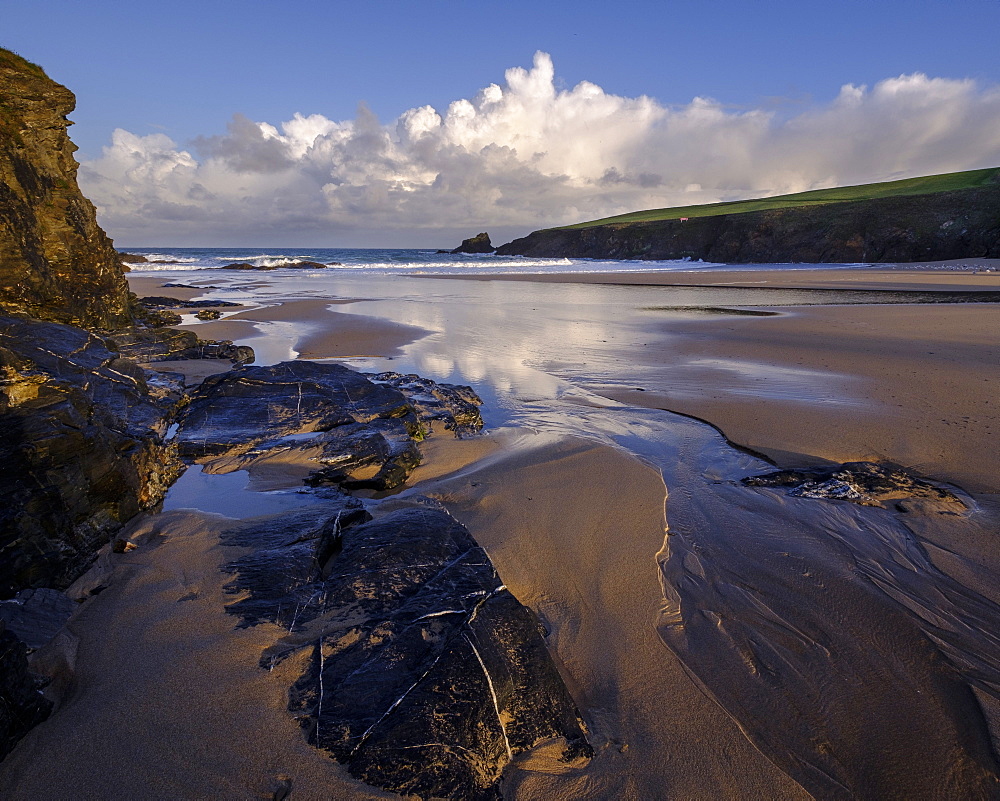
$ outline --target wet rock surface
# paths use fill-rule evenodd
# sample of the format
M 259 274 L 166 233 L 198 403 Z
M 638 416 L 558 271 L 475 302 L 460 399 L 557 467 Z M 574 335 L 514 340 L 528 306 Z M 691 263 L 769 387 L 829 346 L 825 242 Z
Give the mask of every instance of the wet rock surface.
M 50 588 L 22 589 L 14 598 L 0 602 L 0 625 L 5 625 L 7 629 L 31 649 L 37 649 L 48 643 L 58 632 L 70 617 L 77 606 L 65 593 Z
M 182 388 L 162 376 L 151 382 L 148 373 L 110 349 L 102 338 L 76 327 L 18 318 L 0 318 L 0 597 L 8 597 L 22 588 L 43 586 L 64 587 L 85 569 L 94 555 L 133 515 L 156 504 L 182 469 L 173 446 L 164 440 L 169 422 L 182 396 Z
M 254 360 L 255 356 L 252 347 L 241 345 L 234 345 L 232 341 L 200 340 L 194 332 L 162 327 L 138 328 L 109 335 L 109 340 L 122 356 L 140 364 L 181 359 L 229 359 L 236 363 L 246 363 Z
M 883 507 L 892 506 L 898 511 L 906 511 L 917 508 L 924 510 L 934 506 L 937 511 L 966 512 L 967 506 L 954 492 L 915 476 L 900 466 L 888 463 L 850 462 L 834 468 L 783 470 L 742 479 L 745 486 L 787 488 L 789 495 L 806 498 L 850 501 L 861 505 Z
M 195 393 L 182 418 L 177 438 L 182 455 L 210 462 L 207 472 L 226 472 L 296 455 L 319 463 L 309 483 L 313 485 L 339 484 L 349 488 L 389 489 L 402 484 L 421 459 L 416 443 L 425 433 L 417 410 L 402 392 L 339 365 L 294 361 L 267 367 L 243 367 L 205 381 Z
M 183 308 L 190 308 L 197 309 L 208 308 L 241 307 L 243 304 L 227 301 L 217 300 L 187 301 L 167 296 L 148 296 L 139 298 L 139 302 L 144 308 L 157 310 Z
M 479 411 L 482 401 L 470 386 L 440 383 L 412 374 L 405 375 L 393 372 L 385 372 L 367 375 L 374 382 L 400 390 L 413 406 L 420 420 L 432 431 L 433 421 L 440 421 L 446 430 L 452 431 L 458 436 L 479 432 L 484 425 Z
M 576 708 L 546 650 L 537 619 L 507 591 L 486 554 L 463 527 L 442 510 L 428 506 L 403 506 L 373 519 L 356 499 L 345 496 L 296 514 L 256 522 L 229 531 L 226 544 L 255 549 L 228 567 L 236 575 L 229 589 L 242 597 L 228 607 L 248 625 L 271 621 L 289 633 L 262 655 L 264 668 L 305 648 L 311 652 L 305 671 L 290 692 L 289 709 L 298 716 L 310 742 L 346 764 L 353 775 L 371 785 L 424 798 L 498 798 L 500 773 L 511 758 L 542 741 L 562 738 L 564 761 L 577 764 L 592 755 Z

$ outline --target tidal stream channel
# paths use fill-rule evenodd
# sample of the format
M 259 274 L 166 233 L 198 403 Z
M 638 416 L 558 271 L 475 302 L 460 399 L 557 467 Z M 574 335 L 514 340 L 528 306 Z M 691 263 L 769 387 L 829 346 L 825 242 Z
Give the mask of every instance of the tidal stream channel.
M 660 471 L 666 490 L 667 533 L 660 554 L 649 553 L 649 571 L 658 570 L 665 604 L 657 624 L 660 637 L 702 689 L 730 715 L 756 747 L 809 792 L 821 798 L 925 797 L 927 787 L 953 786 L 956 797 L 996 797 L 996 761 L 988 721 L 1000 700 L 1000 603 L 968 587 L 960 558 L 947 543 L 997 530 L 996 502 L 954 490 L 965 511 L 860 505 L 846 501 L 791 496 L 784 487 L 745 486 L 740 479 L 774 472 L 774 464 L 730 443 L 718 429 L 691 417 L 617 402 L 594 391 L 595 386 L 679 391 L 658 353 L 672 346 L 671 320 L 710 315 L 723 325 L 728 316 L 761 313 L 794 315 L 802 305 L 893 303 L 920 303 L 963 300 L 930 293 L 656 287 L 458 280 L 312 273 L 247 277 L 224 271 L 171 272 L 170 280 L 208 288 L 202 297 L 264 306 L 295 299 L 337 299 L 336 313 L 382 318 L 428 331 L 394 357 L 340 359 L 363 372 L 412 372 L 437 381 L 471 385 L 486 402 L 482 410 L 488 431 L 516 428 L 589 439 L 620 449 Z M 744 391 L 749 404 L 779 397 L 814 404 L 861 407 L 866 401 L 849 384 L 812 371 L 724 359 L 709 367 L 729 373 L 731 392 Z M 252 345 L 263 365 L 297 357 L 299 340 L 315 332 L 315 321 L 250 325 L 239 343 Z M 212 500 L 243 492 L 234 476 L 204 476 L 191 469 L 167 498 L 166 508 L 194 507 L 227 513 Z M 285 492 L 255 506 L 252 513 L 272 512 L 296 501 Z

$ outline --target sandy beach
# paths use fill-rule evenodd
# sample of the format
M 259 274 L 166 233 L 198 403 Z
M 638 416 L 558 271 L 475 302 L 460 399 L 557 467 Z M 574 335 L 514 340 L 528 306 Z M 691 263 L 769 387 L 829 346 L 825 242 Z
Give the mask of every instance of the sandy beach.
M 693 645 L 671 640 L 678 596 L 688 616 L 692 598 L 722 612 L 701 582 L 721 588 L 736 580 L 708 561 L 697 568 L 698 545 L 688 538 L 716 524 L 739 527 L 741 497 L 730 478 L 761 463 L 730 449 L 715 469 L 711 454 L 727 447 L 712 431 L 693 422 L 680 443 L 666 446 L 660 461 L 547 427 L 505 426 L 483 437 L 459 441 L 440 431 L 423 446 L 425 459 L 399 497 L 428 496 L 442 502 L 487 550 L 512 593 L 540 616 L 550 651 L 589 728 L 596 756 L 584 770 L 560 767 L 539 751 L 508 767 L 502 787 L 506 799 L 809 798 L 789 773 L 796 747 L 782 741 L 783 695 L 768 715 L 753 700 L 757 687 L 721 658 L 715 671 L 746 691 L 750 712 L 730 710 L 710 671 L 697 675 L 677 657 Z M 996 408 L 1000 311 L 994 304 L 779 306 L 771 316 L 642 311 L 635 344 L 607 345 L 613 357 L 635 365 L 635 383 L 603 381 L 570 364 L 585 398 L 567 397 L 566 414 L 600 413 L 610 426 L 629 410 L 669 410 L 709 422 L 734 442 L 788 467 L 863 459 L 890 460 L 974 494 L 978 515 L 946 525 L 916 515 L 910 526 L 938 571 L 946 597 L 970 591 L 992 599 L 1000 567 L 990 534 L 997 512 Z M 32 731 L 0 771 L 11 798 L 44 798 L 52 777 L 37 775 L 34 764 L 58 765 L 59 784 L 77 783 L 77 798 L 105 798 L 126 787 L 146 797 L 270 798 L 287 778 L 297 798 L 389 798 L 352 780 L 337 764 L 307 747 L 283 704 L 289 676 L 262 671 L 255 663 L 269 632 L 249 628 L 235 635 L 223 608 L 221 565 L 230 555 L 217 538 L 231 521 L 219 516 L 174 511 L 136 521 L 133 537 L 140 547 L 92 581 L 108 581 L 110 589 L 87 601 L 71 623 L 69 637 L 39 659 L 75 665 L 60 672 L 61 707 L 52 720 Z M 201 336 L 253 342 L 262 323 L 293 323 L 296 352 L 316 358 L 398 354 L 427 333 L 420 325 L 339 312 L 345 299 L 291 298 L 192 328 Z M 907 269 L 871 271 L 740 271 L 685 274 L 518 276 L 516 281 L 664 286 L 679 282 L 786 287 L 971 290 L 997 288 L 998 275 Z M 887 605 L 831 590 L 855 616 L 844 628 L 876 652 L 895 636 L 901 697 L 926 698 L 924 636 Z M 990 757 L 967 756 L 962 737 L 983 747 L 973 731 L 953 739 L 951 702 L 925 708 L 912 703 L 939 738 L 939 757 L 960 765 L 959 785 L 990 775 Z M 766 575 L 768 556 L 763 564 L 746 563 L 739 579 L 778 615 L 791 616 L 766 594 L 787 580 L 796 592 L 813 592 L 807 579 Z M 831 586 L 849 585 L 863 555 L 846 559 L 803 530 L 800 546 L 824 561 Z M 876 783 L 915 756 L 899 735 L 872 735 L 885 759 Z M 772 511 L 746 511 L 761 526 L 793 526 L 799 503 L 776 502 Z M 157 278 L 131 276 L 133 292 L 191 299 L 198 290 L 162 289 Z M 789 604 L 822 622 L 831 612 L 807 594 Z M 958 606 L 954 650 L 977 628 Z M 687 595 L 664 597 L 682 561 Z M 84 748 L 69 747 L 80 726 L 101 733 Z M 860 719 L 863 694 L 838 701 L 849 717 Z M 1000 721 L 994 698 L 976 689 L 986 715 Z M 935 780 L 915 770 L 914 787 Z M 282 485 L 271 475 L 261 488 Z

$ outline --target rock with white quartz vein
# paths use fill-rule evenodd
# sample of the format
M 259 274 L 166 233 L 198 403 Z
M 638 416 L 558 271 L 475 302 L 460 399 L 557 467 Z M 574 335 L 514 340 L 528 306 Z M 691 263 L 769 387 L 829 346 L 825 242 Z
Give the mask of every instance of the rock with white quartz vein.
M 266 552 L 251 553 L 230 566 L 237 575 L 230 589 L 245 596 L 229 608 L 247 623 L 273 621 L 291 632 L 261 659 L 265 667 L 306 646 L 312 652 L 305 672 L 290 691 L 290 709 L 297 715 L 311 743 L 331 753 L 359 779 L 379 787 L 415 796 L 473 799 L 497 798 L 500 774 L 512 757 L 546 739 L 561 738 L 566 763 L 581 763 L 592 754 L 577 710 L 546 650 L 536 618 L 506 589 L 485 552 L 453 517 L 438 508 L 405 507 L 368 522 L 353 500 L 345 498 L 336 512 L 324 520 L 314 510 L 240 528 L 228 536 L 227 543 L 251 548 L 256 541 Z

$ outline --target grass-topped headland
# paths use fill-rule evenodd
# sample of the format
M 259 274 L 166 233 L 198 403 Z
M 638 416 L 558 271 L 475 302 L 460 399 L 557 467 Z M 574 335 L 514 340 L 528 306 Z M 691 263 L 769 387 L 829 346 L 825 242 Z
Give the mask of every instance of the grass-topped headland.
M 724 263 L 831 263 L 904 262 L 975 258 L 1000 258 L 1000 167 L 855 186 L 823 189 L 758 199 L 646 210 L 536 232 L 497 248 L 498 255 L 635 260 L 667 260 L 688 259 Z
M 12 69 L 29 73 L 41 78 L 48 77 L 42 67 L 24 58 L 15 52 L 6 48 L 0 47 L 0 68 Z
M 829 188 L 769 197 L 717 203 L 643 210 L 560 227 L 556 230 L 585 228 L 608 224 L 696 218 L 844 202 L 893 197 L 916 196 L 974 188 L 1000 183 L 1000 167 L 982 169 L 853 186 Z

